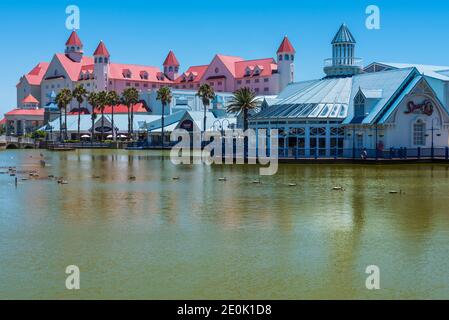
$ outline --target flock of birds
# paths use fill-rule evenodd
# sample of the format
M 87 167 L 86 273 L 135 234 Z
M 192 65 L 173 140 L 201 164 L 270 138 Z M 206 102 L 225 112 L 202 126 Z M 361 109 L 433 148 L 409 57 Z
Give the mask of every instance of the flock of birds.
M 15 177 L 15 182 L 16 188 L 18 181 L 18 172 L 16 167 L 10 166 L 7 172 L 11 176 Z M 47 179 L 54 180 L 59 184 L 64 185 L 68 184 L 68 181 L 62 177 L 56 177 L 53 175 L 48 175 Z M 24 181 L 35 178 L 39 178 L 39 174 L 37 170 L 33 170 L 28 172 L 28 177 L 22 177 L 21 180 Z M 332 187 L 332 191 L 339 191 L 343 192 L 347 190 L 341 185 Z M 406 193 L 401 190 L 397 191 L 398 190 L 390 190 L 388 194 L 399 194 L 401 195 Z M 40 166 L 45 167 L 46 163 L 44 159 L 43 160 L 44 156 L 41 152 Z M 263 184 L 260 178 L 252 181 L 252 184 Z M 217 181 L 223 182 L 227 182 L 227 177 L 219 177 Z M 291 182 L 286 185 L 292 187 L 296 187 L 298 183 Z M 129 181 L 136 181 L 136 176 L 129 176 Z M 180 176 L 174 176 L 171 180 L 180 180 Z M 102 178 L 95 174 L 92 178 L 97 179 Z

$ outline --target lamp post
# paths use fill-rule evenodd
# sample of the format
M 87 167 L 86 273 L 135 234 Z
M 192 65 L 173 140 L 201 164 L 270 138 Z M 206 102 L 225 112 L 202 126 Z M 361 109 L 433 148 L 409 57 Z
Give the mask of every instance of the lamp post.
M 440 130 L 440 128 L 435 128 L 434 125 L 434 119 L 433 118 L 431 124 L 432 124 L 430 129 L 426 129 L 429 131 L 431 131 L 431 159 L 434 159 L 434 132 Z

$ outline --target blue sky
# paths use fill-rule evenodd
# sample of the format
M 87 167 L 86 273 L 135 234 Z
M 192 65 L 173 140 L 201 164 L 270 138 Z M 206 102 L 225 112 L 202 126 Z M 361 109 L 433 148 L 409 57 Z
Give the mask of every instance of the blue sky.
M 234 55 L 250 58 L 275 57 L 275 52 L 284 35 L 288 35 L 297 52 L 295 64 L 297 81 L 321 77 L 323 60 L 331 55 L 330 42 L 342 21 L 348 25 L 357 41 L 356 55 L 364 59 L 365 65 L 374 60 L 381 61 L 449 65 L 449 18 L 449 1 L 359 0 L 267 1 L 263 0 L 153 1 L 19 1 L 6 0 L 0 2 L 0 38 L 3 43 L 0 52 L 1 73 L 0 84 L 0 115 L 16 105 L 16 85 L 20 77 L 41 61 L 49 61 L 55 52 L 62 52 L 69 32 L 65 27 L 65 7 L 74 3 L 81 9 L 81 24 L 79 32 L 86 54 L 92 54 L 100 39 L 105 41 L 114 62 L 154 65 L 160 66 L 169 50 L 173 49 L 181 65 L 181 72 L 188 66 L 208 63 L 215 53 Z M 365 26 L 365 8 L 372 3 L 381 9 L 381 30 L 368 30 Z

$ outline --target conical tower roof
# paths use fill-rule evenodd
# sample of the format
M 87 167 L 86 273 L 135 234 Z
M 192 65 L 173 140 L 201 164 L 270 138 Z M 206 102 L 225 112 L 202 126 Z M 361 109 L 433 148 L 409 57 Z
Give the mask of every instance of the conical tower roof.
M 343 23 L 337 33 L 334 37 L 332 41 L 332 44 L 341 43 L 350 43 L 354 44 L 356 43 L 355 39 L 346 25 L 346 24 Z
M 103 41 L 100 41 L 100 42 L 97 48 L 94 53 L 94 56 L 98 56 L 97 55 L 109 57 L 110 55 Z
M 83 46 L 83 45 L 79 37 L 76 32 L 77 31 L 73 31 L 70 35 L 67 41 L 66 42 L 66 46 L 79 46 L 79 47 Z

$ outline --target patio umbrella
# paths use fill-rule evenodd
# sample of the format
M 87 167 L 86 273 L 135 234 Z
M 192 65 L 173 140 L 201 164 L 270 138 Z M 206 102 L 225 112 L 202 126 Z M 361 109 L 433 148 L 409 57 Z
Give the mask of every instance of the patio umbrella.
M 112 135 L 108 135 L 107 137 L 108 139 L 114 137 Z
M 90 135 L 84 134 L 86 135 L 82 135 L 81 138 L 90 138 Z

